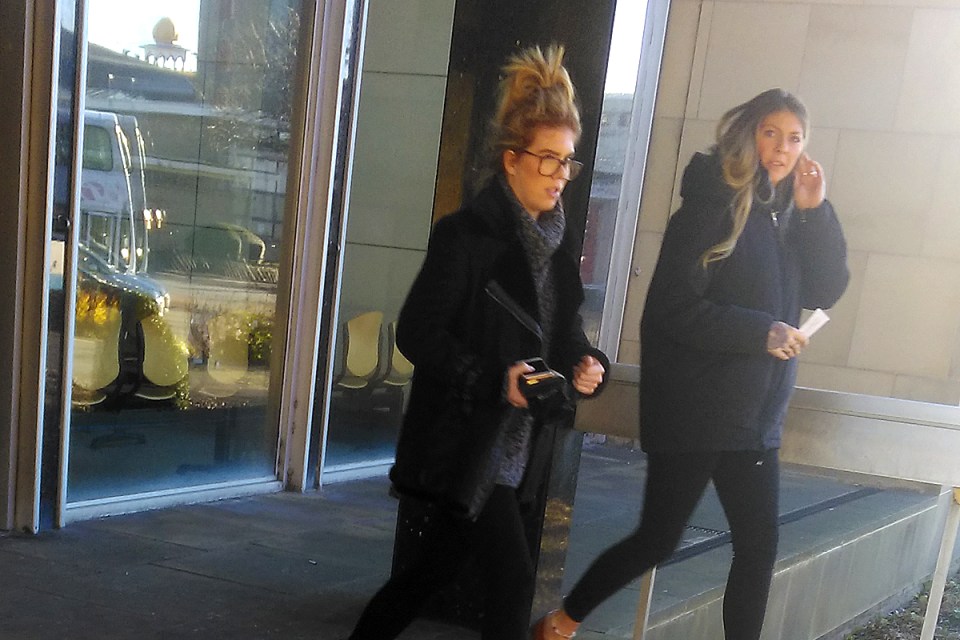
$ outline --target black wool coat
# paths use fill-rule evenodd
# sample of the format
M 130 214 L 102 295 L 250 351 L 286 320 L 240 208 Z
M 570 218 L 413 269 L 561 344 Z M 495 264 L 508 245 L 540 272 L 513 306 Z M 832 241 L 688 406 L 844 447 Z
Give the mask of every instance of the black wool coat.
M 758 450 L 779 447 L 784 419 L 796 377 L 797 360 L 782 361 L 766 353 L 767 330 L 775 320 L 797 327 L 802 308 L 831 308 L 845 290 L 849 278 L 844 235 L 829 201 L 812 210 L 794 210 L 791 192 L 779 199 L 788 206 L 755 203 L 732 255 L 705 268 L 700 263 L 703 252 L 726 237 L 730 230 L 733 190 L 724 182 L 718 157 L 696 153 L 686 169 L 681 185 L 682 207 L 670 218 L 641 320 L 641 446 L 647 452 Z
M 505 370 L 516 361 L 542 356 L 537 295 L 528 260 L 518 235 L 518 221 L 503 186 L 495 178 L 464 208 L 438 221 L 434 226 L 424 262 L 398 317 L 397 342 L 400 349 L 415 366 L 408 407 L 401 426 L 396 461 L 390 475 L 396 492 L 442 503 L 448 501 L 450 487 L 457 484 L 479 508 L 492 488 L 501 453 L 494 433 L 517 411 L 504 400 Z M 584 297 L 576 257 L 569 249 L 569 238 L 565 238 L 551 259 L 556 291 L 550 353 L 544 357 L 550 367 L 572 380 L 572 367 L 586 354 L 594 355 L 609 370 L 608 358 L 589 344 L 583 332 L 579 309 Z M 554 429 L 572 426 L 572 411 L 536 426 L 521 496 L 532 497 L 544 479 L 551 455 Z M 465 420 L 469 434 L 451 424 Z

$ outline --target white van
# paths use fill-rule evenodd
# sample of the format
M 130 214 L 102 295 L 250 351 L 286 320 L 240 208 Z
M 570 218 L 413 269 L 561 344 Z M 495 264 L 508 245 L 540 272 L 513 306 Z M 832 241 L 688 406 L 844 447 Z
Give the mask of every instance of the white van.
M 174 338 L 164 316 L 170 304 L 170 297 L 164 287 L 145 272 L 148 254 L 147 237 L 148 215 L 154 214 L 147 207 L 143 170 L 144 158 L 143 140 L 135 116 L 88 110 L 84 115 L 84 132 L 78 222 L 78 300 L 85 296 L 86 304 L 78 304 L 75 343 L 74 376 L 74 404 L 88 406 L 100 404 L 114 408 L 124 403 L 144 400 L 177 402 L 178 396 L 186 393 L 188 366 L 186 347 Z M 90 313 L 91 304 L 97 305 L 98 312 Z
M 148 251 L 144 213 L 146 209 L 143 169 L 143 144 L 135 116 L 119 116 L 113 113 L 87 110 L 84 115 L 84 138 L 80 198 L 80 242 L 120 272 L 132 274 L 145 270 Z

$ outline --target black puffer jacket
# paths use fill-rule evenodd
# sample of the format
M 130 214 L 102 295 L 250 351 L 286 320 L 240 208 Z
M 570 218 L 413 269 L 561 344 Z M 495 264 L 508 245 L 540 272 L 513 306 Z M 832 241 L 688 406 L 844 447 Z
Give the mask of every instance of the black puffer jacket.
M 645 451 L 689 451 L 754 450 L 779 447 L 786 409 L 795 383 L 797 360 L 781 361 L 765 352 L 769 326 L 776 320 L 797 326 L 802 308 L 830 308 L 839 298 L 847 284 L 846 247 L 841 228 L 829 201 L 812 210 L 793 210 L 790 191 L 778 199 L 788 206 L 755 204 L 732 255 L 703 269 L 699 262 L 704 251 L 726 237 L 730 228 L 733 191 L 724 181 L 717 156 L 696 154 L 686 169 L 682 184 L 682 205 L 669 222 L 645 306 L 641 326 L 641 444 Z
M 487 472 L 500 466 L 496 438 L 491 435 L 516 411 L 503 398 L 505 371 L 516 361 L 541 356 L 537 300 L 531 270 L 516 229 L 518 223 L 502 186 L 494 179 L 467 207 L 438 221 L 433 229 L 426 258 L 398 317 L 398 346 L 415 367 L 408 408 L 401 427 L 396 462 L 390 474 L 395 489 L 400 493 L 445 503 L 453 486 L 469 494 L 475 509 L 480 507 L 495 481 Z M 566 238 L 551 258 L 557 295 L 547 364 L 571 380 L 573 366 L 586 354 L 594 355 L 608 369 L 607 357 L 587 343 L 578 310 L 584 298 L 577 263 Z M 572 424 L 572 413 L 567 412 L 536 427 L 521 495 L 532 496 L 544 478 L 552 448 L 553 429 Z M 469 433 L 458 432 L 452 422 L 467 420 Z

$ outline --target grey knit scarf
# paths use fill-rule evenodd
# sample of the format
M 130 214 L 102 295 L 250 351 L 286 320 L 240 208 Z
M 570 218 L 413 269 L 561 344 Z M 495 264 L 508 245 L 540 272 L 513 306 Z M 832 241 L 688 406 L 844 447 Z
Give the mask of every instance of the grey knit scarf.
M 518 221 L 517 232 L 531 268 L 531 274 L 536 288 L 539 318 L 543 336 L 541 356 L 547 357 L 552 335 L 553 316 L 556 306 L 556 287 L 554 282 L 551 258 L 561 243 L 565 229 L 565 217 L 560 201 L 553 210 L 541 213 L 538 219 L 534 219 L 522 206 L 503 175 L 498 179 L 509 200 L 515 217 Z M 522 420 L 510 421 L 504 434 L 504 448 L 497 483 L 517 488 L 522 480 L 529 455 L 530 438 L 534 419 L 526 413 Z
M 553 278 L 551 259 L 563 239 L 566 221 L 561 202 L 552 210 L 541 213 L 538 219 L 534 219 L 523 207 L 506 181 L 505 177 L 500 176 L 501 184 L 508 196 L 515 217 L 518 221 L 518 236 L 525 250 L 526 256 L 531 268 L 531 273 L 536 289 L 540 324 L 543 331 L 543 350 L 541 355 L 545 357 L 549 352 L 553 316 L 556 300 L 556 294 Z

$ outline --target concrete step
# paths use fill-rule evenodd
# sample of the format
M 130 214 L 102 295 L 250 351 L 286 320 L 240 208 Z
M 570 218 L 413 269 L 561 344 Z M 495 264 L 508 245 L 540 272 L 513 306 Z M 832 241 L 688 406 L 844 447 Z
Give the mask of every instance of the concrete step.
M 843 637 L 843 632 L 889 603 L 915 592 L 934 567 L 944 510 L 938 508 L 940 489 L 916 485 L 881 488 L 865 484 L 866 478 L 830 475 L 788 466 L 782 474 L 780 546 L 763 639 L 800 640 Z M 731 556 L 726 520 L 711 486 L 695 512 L 674 561 L 662 565 L 656 573 L 647 640 L 722 640 L 722 595 Z M 634 528 L 639 513 L 645 465 L 642 454 L 629 448 L 587 447 L 584 452 L 564 584 L 566 592 L 598 553 Z M 595 639 L 633 638 L 639 591 L 639 579 L 603 604 L 585 622 L 577 638 Z

